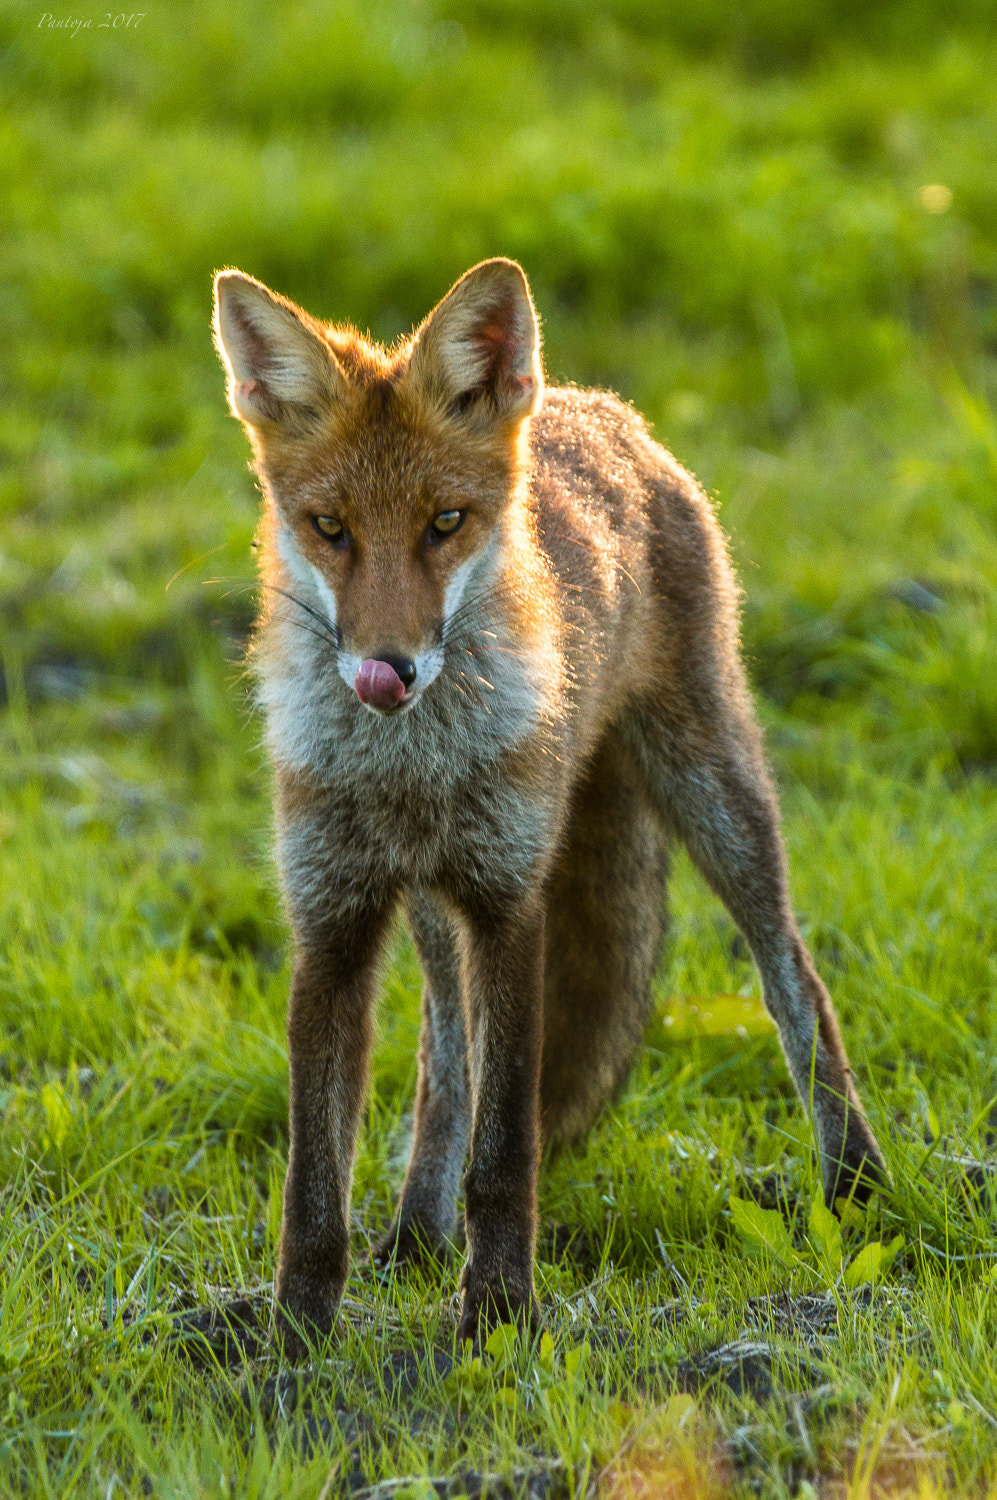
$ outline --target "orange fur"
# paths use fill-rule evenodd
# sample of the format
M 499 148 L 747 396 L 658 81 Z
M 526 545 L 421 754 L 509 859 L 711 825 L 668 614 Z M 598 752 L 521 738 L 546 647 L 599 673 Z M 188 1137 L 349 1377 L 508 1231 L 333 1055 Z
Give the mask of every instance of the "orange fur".
M 397 1217 L 378 1253 L 399 1258 L 444 1245 L 452 1230 L 462 1166 L 468 1247 L 461 1335 L 475 1336 L 481 1318 L 538 1317 L 532 1282 L 536 1174 L 541 1135 L 560 1141 L 580 1132 L 624 1078 L 646 1022 L 661 937 L 669 841 L 681 838 L 748 938 L 801 1096 L 813 1095 L 826 1193 L 867 1192 L 883 1163 L 855 1094 L 831 1003 L 800 937 L 789 905 L 778 815 L 738 652 L 737 593 L 722 535 L 706 497 L 629 408 L 607 393 L 543 388 L 537 321 L 522 270 L 497 259 L 470 271 L 407 341 L 389 353 L 346 329 L 327 328 L 237 271 L 219 275 L 215 327 L 233 411 L 248 427 L 264 492 L 263 605 L 253 651 L 277 781 L 278 854 L 297 954 L 290 1006 L 291 1141 L 277 1290 L 286 1340 L 302 1325 L 329 1329 L 346 1274 L 350 1179 L 365 1082 L 376 965 L 397 902 L 404 900 L 426 975 L 414 1144 Z M 398 694 L 361 702 L 359 673 L 375 664 Z

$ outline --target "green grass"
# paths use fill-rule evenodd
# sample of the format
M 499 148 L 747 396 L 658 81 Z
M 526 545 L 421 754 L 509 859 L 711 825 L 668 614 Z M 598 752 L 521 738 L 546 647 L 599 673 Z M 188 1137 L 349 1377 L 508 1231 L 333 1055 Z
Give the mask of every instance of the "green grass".
M 17 3 L 0 13 L 0 649 L 4 706 L 0 719 L 0 1494 L 316 1496 L 399 1477 L 407 1500 L 449 1475 L 454 1496 L 486 1472 L 525 1492 L 528 1474 L 546 1472 L 557 1493 L 613 1496 L 997 1491 L 997 1327 L 993 1191 L 956 1158 L 991 1159 L 997 1127 L 997 421 L 997 212 L 992 187 L 997 55 L 988 6 L 898 0 L 879 6 L 522 0 L 236 7 L 179 0 L 128 30 L 54 31 Z M 418 320 L 471 262 L 500 252 L 524 262 L 541 312 L 551 377 L 614 386 L 715 494 L 745 585 L 744 638 L 784 802 L 796 907 L 831 992 L 896 1184 L 828 1250 L 806 1126 L 733 926 L 680 858 L 657 1014 L 631 1085 L 582 1146 L 544 1166 L 538 1280 L 553 1342 L 446 1370 L 458 1261 L 396 1280 L 374 1275 L 365 1246 L 387 1219 L 403 1170 L 418 1024 L 418 966 L 401 930 L 386 974 L 373 1086 L 356 1172 L 355 1261 L 342 1328 L 317 1357 L 297 1405 L 273 1355 L 230 1366 L 179 1346 L 175 1314 L 262 1293 L 273 1272 L 286 1146 L 286 940 L 269 860 L 268 780 L 239 655 L 253 608 L 251 541 L 258 503 L 208 334 L 210 272 L 235 263 L 329 318 L 347 318 L 389 340 Z M 730 1389 L 705 1356 L 744 1333 L 775 1348 L 771 1388 Z M 831 1290 L 820 1335 L 786 1326 L 783 1298 Z M 899 1238 L 895 1257 L 868 1292 L 869 1252 Z

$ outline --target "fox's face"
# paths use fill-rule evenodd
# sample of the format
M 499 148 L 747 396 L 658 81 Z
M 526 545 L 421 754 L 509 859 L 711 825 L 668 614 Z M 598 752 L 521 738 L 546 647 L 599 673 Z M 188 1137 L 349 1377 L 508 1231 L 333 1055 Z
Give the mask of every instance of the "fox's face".
M 468 273 L 400 350 L 389 353 L 349 331 L 325 327 L 239 272 L 224 272 L 216 279 L 216 338 L 229 374 L 229 404 L 250 432 L 269 503 L 266 528 L 265 582 L 294 596 L 302 610 L 302 625 L 326 632 L 342 678 L 371 710 L 390 715 L 411 709 L 444 668 L 446 640 L 468 605 L 488 587 L 491 569 L 518 485 L 526 426 L 542 391 L 537 322 L 523 273 L 512 262 L 492 260 Z

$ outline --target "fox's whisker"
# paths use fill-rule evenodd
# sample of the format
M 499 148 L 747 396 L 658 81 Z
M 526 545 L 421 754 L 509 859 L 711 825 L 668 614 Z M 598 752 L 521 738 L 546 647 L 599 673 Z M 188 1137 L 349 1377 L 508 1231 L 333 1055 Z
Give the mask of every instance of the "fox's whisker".
M 280 595 L 306 612 L 318 622 L 335 648 L 339 650 L 339 634 L 338 627 L 334 626 L 325 615 L 288 590 L 276 585 L 264 582 L 259 585 L 266 590 Z
M 522 592 L 519 586 L 512 581 L 502 584 L 491 586 L 461 604 L 444 623 L 443 632 L 443 640 L 447 641 L 467 627 L 474 614 L 483 612 L 486 606 Z
M 282 615 L 278 617 L 282 622 L 311 634 L 325 645 L 335 648 L 335 644 L 327 634 L 302 621 L 297 620 L 288 615 Z
M 474 701 L 490 715 L 491 711 L 487 704 L 467 674 L 461 671 L 459 675 L 467 682 L 473 696 Z
M 486 601 L 490 601 L 508 595 L 522 592 L 522 585 L 515 579 L 507 578 L 495 583 L 487 585 L 476 594 L 462 601 L 454 611 L 450 620 L 459 619 Z
M 474 658 L 484 654 L 505 654 L 520 660 L 528 659 L 530 653 L 511 647 L 482 645 L 476 644 L 473 648 L 467 647 L 463 648 L 466 654 Z

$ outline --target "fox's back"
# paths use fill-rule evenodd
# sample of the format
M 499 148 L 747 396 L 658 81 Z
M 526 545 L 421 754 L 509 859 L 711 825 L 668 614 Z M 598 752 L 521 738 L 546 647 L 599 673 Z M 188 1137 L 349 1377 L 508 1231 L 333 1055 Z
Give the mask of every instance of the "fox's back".
M 548 389 L 531 428 L 531 487 L 539 539 L 558 583 L 560 604 L 567 627 L 563 641 L 571 679 L 603 701 L 607 711 L 647 692 L 659 697 L 673 686 L 677 668 L 692 657 L 718 664 L 730 660 L 737 633 L 737 591 L 720 528 L 707 497 L 691 475 L 650 434 L 640 414 L 609 391 L 570 387 Z

